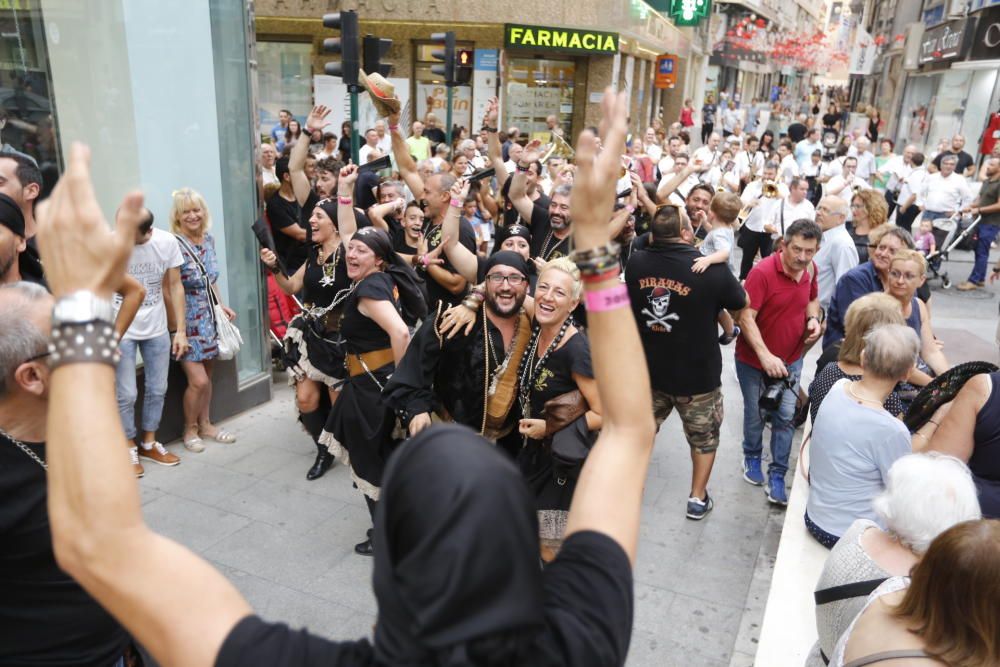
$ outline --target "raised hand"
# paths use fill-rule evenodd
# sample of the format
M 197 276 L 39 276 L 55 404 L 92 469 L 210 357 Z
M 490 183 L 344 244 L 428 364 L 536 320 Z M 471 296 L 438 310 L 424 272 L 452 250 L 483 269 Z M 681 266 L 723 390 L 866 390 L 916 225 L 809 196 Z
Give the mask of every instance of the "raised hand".
M 499 105 L 498 98 L 494 97 L 487 100 L 483 124 L 488 127 L 497 127 L 496 122 L 497 122 Z
M 526 145 L 522 153 L 520 160 L 521 164 L 530 164 L 538 161 L 542 154 L 542 145 L 540 140 L 533 140 Z
M 620 157 L 624 150 L 624 142 L 627 131 L 627 97 L 625 93 L 617 93 L 609 87 L 605 92 L 602 101 L 602 117 L 600 131 L 605 149 L 597 156 L 597 138 L 590 132 L 581 133 L 576 152 L 577 171 L 570 201 L 571 213 L 576 247 L 583 249 L 595 248 L 609 242 L 608 222 L 611 216 L 616 193 L 616 186 L 621 170 Z
M 338 191 L 341 196 L 349 197 L 353 195 L 354 185 L 358 177 L 358 165 L 349 164 L 341 168 L 338 181 Z
M 470 189 L 470 182 L 464 178 L 461 178 L 456 180 L 450 191 L 451 197 L 456 198 L 463 202 L 465 201 Z
M 313 107 L 306 120 L 305 129 L 308 133 L 313 130 L 321 130 L 331 124 L 325 120 L 331 111 L 328 107 L 322 105 L 318 105 Z
M 38 224 L 38 241 L 49 287 L 56 298 L 81 290 L 90 291 L 102 298 L 110 299 L 114 291 L 123 281 L 126 266 L 134 247 L 136 229 L 143 218 L 143 194 L 137 190 L 126 195 L 118 211 L 116 226 L 113 232 L 102 214 L 93 189 L 90 173 L 90 150 L 86 145 L 74 142 L 70 150 L 67 168 L 49 198 L 38 206 L 36 217 Z

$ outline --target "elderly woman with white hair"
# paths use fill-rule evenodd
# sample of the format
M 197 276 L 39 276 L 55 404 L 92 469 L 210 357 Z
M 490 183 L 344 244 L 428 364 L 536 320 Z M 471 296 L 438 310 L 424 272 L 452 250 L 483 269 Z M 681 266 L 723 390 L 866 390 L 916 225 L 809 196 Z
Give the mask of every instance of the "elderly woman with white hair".
M 906 455 L 896 461 L 889 470 L 885 490 L 873 500 L 872 506 L 879 523 L 866 519 L 855 520 L 830 553 L 816 586 L 816 616 L 818 639 L 806 662 L 806 667 L 820 667 L 832 653 L 837 640 L 864 606 L 867 595 L 890 576 L 907 576 L 937 536 L 955 524 L 982 518 L 976 490 L 970 470 L 957 458 L 932 452 Z
M 913 330 L 902 324 L 888 324 L 871 329 L 864 337 L 864 348 L 861 355 L 861 380 L 841 379 L 831 388 L 819 409 L 813 427 L 810 446 L 810 488 L 805 517 L 806 528 L 824 547 L 831 548 L 857 518 L 876 519 L 871 507 L 871 500 L 883 489 L 886 473 L 896 460 L 912 451 L 910 434 L 904 424 L 884 409 L 883 404 L 897 383 L 908 377 L 915 365 L 920 348 L 920 341 Z

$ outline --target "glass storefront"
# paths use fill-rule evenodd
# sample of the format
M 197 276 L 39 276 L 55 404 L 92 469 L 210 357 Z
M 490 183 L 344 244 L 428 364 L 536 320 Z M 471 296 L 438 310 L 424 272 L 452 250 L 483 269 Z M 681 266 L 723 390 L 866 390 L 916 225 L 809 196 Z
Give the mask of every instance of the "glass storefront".
M 897 138 L 900 143 L 911 143 L 925 147 L 927 151 L 934 151 L 941 140 L 949 140 L 954 134 L 962 134 L 966 136 L 967 149 L 974 148 L 988 116 L 990 100 L 998 77 L 996 69 L 954 69 L 931 74 L 909 76 L 904 95 Z
M 313 80 L 312 61 L 313 45 L 309 42 L 256 41 L 257 57 L 259 132 L 261 136 L 268 136 L 271 130 L 278 122 L 278 111 L 286 108 L 301 114 L 301 110 L 311 109 L 313 102 Z M 304 123 L 305 117 L 300 115 L 300 121 Z
M 517 126 L 523 135 L 537 133 L 541 140 L 548 141 L 546 118 L 555 114 L 566 138 L 574 136 L 572 125 L 576 62 L 570 59 L 510 58 L 507 66 L 504 107 L 504 127 Z
M 134 3 L 126 0 L 86 3 L 73 0 L 20 0 L 19 7 L 30 6 L 32 10 L 0 9 L 0 106 L 8 119 L 1 133 L 4 141 L 34 156 L 58 178 L 58 157 L 75 140 L 91 145 L 95 191 L 106 217 L 111 220 L 123 194 L 141 188 L 158 227 L 167 229 L 173 190 L 188 186 L 200 192 L 207 201 L 221 272 L 219 284 L 224 300 L 236 310 L 245 344 L 236 362 L 239 386 L 266 377 L 261 278 L 256 242 L 250 226 L 257 215 L 254 155 L 256 123 L 251 110 L 247 42 L 248 22 L 246 0 L 180 0 L 170 3 Z

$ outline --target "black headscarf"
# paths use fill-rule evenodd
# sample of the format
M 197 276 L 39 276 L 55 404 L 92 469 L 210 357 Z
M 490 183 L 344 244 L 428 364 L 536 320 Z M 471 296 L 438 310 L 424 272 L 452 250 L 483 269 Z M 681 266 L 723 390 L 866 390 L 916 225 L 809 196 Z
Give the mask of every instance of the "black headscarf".
M 530 244 L 531 240 L 531 231 L 524 225 L 518 224 L 515 224 L 504 227 L 497 227 L 496 239 L 493 252 L 495 253 L 499 251 L 504 241 L 511 237 L 518 236 L 524 239 Z
M 399 447 L 387 466 L 375 520 L 375 566 L 373 584 L 379 608 L 375 639 L 377 663 L 402 667 L 464 667 L 471 664 L 465 646 L 472 639 L 509 631 L 537 632 L 543 626 L 542 578 L 538 560 L 538 527 L 534 504 L 521 474 L 510 460 L 467 427 L 453 424 L 439 424 L 426 429 Z
M 316 202 L 316 207 L 321 208 L 331 220 L 334 226 L 334 228 L 339 230 L 338 217 L 338 201 L 334 198 L 326 198 Z
M 517 252 L 505 250 L 501 250 L 491 255 L 485 262 L 483 268 L 483 275 L 487 275 L 492 268 L 498 265 L 508 266 L 517 270 L 527 279 L 529 275 L 529 269 L 527 261 Z
M 12 198 L 5 194 L 0 193 L 0 225 L 4 226 L 11 230 L 14 234 L 21 237 L 25 237 L 25 221 L 21 209 Z
M 427 315 L 427 303 L 426 288 L 411 266 L 407 263 L 394 251 L 392 241 L 386 231 L 372 227 L 366 227 L 357 230 L 353 238 L 362 242 L 370 248 L 374 254 L 385 262 L 385 272 L 392 277 L 398 287 L 404 318 L 410 322 L 422 319 Z

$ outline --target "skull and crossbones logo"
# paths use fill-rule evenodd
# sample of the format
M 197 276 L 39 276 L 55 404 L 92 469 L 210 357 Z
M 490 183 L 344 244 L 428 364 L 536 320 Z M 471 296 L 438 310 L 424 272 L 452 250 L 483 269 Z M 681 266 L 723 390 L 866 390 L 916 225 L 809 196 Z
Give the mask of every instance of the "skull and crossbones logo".
M 649 318 L 646 322 L 646 326 L 651 328 L 655 325 L 663 326 L 667 333 L 672 331 L 672 325 L 668 322 L 679 320 L 679 316 L 674 313 L 668 313 L 671 296 L 671 292 L 667 289 L 662 287 L 658 287 L 653 290 L 648 298 L 652 311 L 648 308 L 644 308 L 641 313 Z

